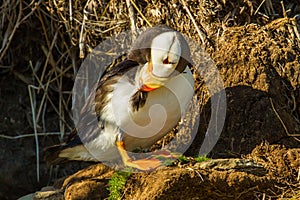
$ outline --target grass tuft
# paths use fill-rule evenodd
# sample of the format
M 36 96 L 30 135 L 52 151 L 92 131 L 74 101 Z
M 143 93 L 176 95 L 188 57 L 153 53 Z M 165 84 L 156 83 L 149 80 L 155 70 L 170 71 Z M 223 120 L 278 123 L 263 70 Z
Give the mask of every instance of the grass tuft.
M 133 172 L 129 171 L 118 171 L 114 173 L 109 181 L 109 185 L 108 189 L 110 193 L 108 200 L 117 200 L 121 199 L 122 195 L 122 191 L 124 186 L 125 186 L 127 179 L 131 174 Z

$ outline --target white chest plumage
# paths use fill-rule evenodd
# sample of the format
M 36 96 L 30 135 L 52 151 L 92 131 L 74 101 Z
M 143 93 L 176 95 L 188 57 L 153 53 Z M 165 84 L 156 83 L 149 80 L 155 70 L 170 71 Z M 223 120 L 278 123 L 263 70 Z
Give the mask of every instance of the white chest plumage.
M 173 128 L 179 121 L 192 97 L 194 84 L 192 75 L 189 69 L 187 68 L 185 73 L 180 74 L 180 75 L 169 80 L 164 87 L 162 87 L 149 93 L 145 105 L 137 112 L 130 112 L 131 117 L 124 119 L 124 122 L 119 126 L 125 129 L 124 141 L 129 145 L 127 145 L 127 150 L 132 150 L 136 148 L 147 148 L 149 147 L 161 138 Z
M 110 99 L 101 114 L 105 119 L 115 123 L 116 127 L 105 127 L 100 136 L 96 138 L 91 143 L 85 145 L 93 152 L 93 156 L 100 160 L 108 160 L 115 157 L 117 150 L 115 144 L 117 134 L 121 131 L 123 134 L 123 141 L 125 142 L 127 151 L 131 151 L 137 148 L 148 148 L 167 133 L 174 127 L 176 126 L 189 103 L 193 95 L 194 80 L 190 70 L 186 68 L 185 72 L 169 80 L 165 86 L 153 91 L 148 94 L 145 104 L 137 111 L 132 111 L 130 104 L 130 98 L 137 90 L 136 86 L 127 80 L 121 78 L 115 86 L 113 92 L 109 96 Z

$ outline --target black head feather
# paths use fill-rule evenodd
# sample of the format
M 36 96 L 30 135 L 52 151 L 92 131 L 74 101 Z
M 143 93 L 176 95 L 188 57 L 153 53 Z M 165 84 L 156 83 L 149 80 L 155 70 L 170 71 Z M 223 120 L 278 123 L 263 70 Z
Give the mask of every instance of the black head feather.
M 181 45 L 182 50 L 181 57 L 177 66 L 176 69 L 179 73 L 182 73 L 185 69 L 187 65 L 191 65 L 192 63 L 191 55 L 189 46 L 183 35 L 175 30 L 165 26 L 157 26 L 148 29 L 141 34 L 133 44 L 133 45 L 128 55 L 128 59 L 132 60 L 140 64 L 144 64 L 150 61 L 151 59 L 151 48 L 152 40 L 157 36 L 160 34 L 171 31 L 176 31 Z

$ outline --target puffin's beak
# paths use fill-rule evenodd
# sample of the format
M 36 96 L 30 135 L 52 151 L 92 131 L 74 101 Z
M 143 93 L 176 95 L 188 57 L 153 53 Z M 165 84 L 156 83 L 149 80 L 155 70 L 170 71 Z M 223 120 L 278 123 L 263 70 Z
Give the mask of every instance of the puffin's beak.
M 163 85 L 148 84 L 142 84 L 139 90 L 145 92 L 149 92 L 157 89 L 161 87 Z
M 139 91 L 148 92 L 155 90 L 163 86 L 164 85 L 163 81 L 165 80 L 159 80 L 163 78 L 154 77 L 152 74 L 152 65 L 151 60 L 148 64 L 147 68 L 146 70 L 142 72 L 142 76 L 139 79 Z

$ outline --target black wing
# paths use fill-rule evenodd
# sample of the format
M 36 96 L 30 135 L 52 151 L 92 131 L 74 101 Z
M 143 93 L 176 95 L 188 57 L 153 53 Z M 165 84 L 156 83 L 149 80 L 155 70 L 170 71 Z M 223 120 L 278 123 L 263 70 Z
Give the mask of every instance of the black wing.
M 65 161 L 70 160 L 67 158 L 63 158 L 59 155 L 65 150 L 75 149 L 73 150 L 83 149 L 85 148 L 75 148 L 73 147 L 79 146 L 83 146 L 82 141 L 88 142 L 94 139 L 102 131 L 98 129 L 104 128 L 100 125 L 103 123 L 101 117 L 101 110 L 108 99 L 106 97 L 109 92 L 112 92 L 111 84 L 116 83 L 121 76 L 130 70 L 138 67 L 139 64 L 137 62 L 130 60 L 125 60 L 107 70 L 102 76 L 98 83 L 94 88 L 95 95 L 91 94 L 88 97 L 84 106 L 81 111 L 78 128 L 80 133 L 74 128 L 72 132 L 66 142 L 66 143 L 45 148 L 44 150 L 45 154 L 44 158 L 48 163 L 53 164 L 58 164 Z M 72 155 L 72 157 L 76 157 L 76 155 Z

